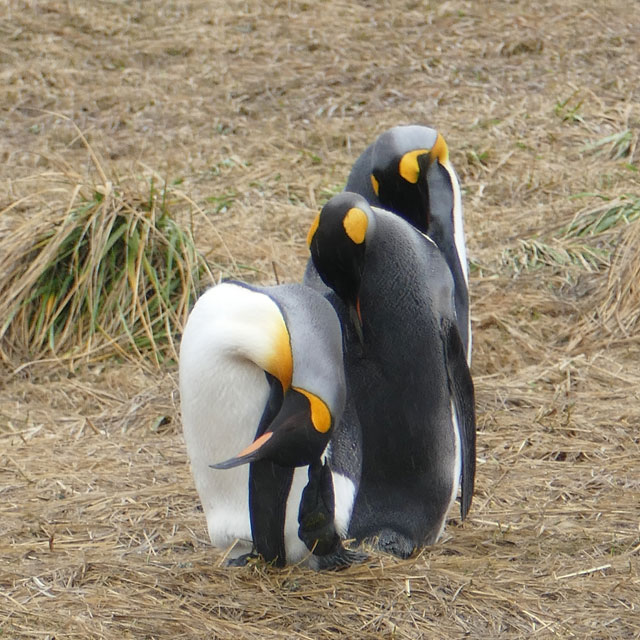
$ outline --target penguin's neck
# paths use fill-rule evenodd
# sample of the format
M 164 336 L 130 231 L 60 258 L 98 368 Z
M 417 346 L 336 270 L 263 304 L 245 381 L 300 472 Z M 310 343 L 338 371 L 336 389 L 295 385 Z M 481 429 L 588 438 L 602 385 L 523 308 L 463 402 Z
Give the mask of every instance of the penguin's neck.
M 202 363 L 201 367 L 194 366 L 189 380 L 181 380 L 181 392 L 184 418 L 191 426 L 189 433 L 185 433 L 191 456 L 202 463 L 202 469 L 193 471 L 209 475 L 213 472 L 207 466 L 233 456 L 250 444 L 254 438 L 269 392 L 269 386 L 264 371 L 250 360 L 227 350 L 218 351 L 211 349 L 202 349 L 198 361 Z

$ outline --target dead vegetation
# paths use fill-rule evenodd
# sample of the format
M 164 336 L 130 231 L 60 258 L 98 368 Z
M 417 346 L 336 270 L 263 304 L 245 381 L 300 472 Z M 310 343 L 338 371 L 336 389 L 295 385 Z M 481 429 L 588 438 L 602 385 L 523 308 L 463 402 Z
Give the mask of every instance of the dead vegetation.
M 627 2 L 408 2 L 190 1 L 84 3 L 7 1 L 0 20 L 0 223 L 3 339 L 0 396 L 0 636 L 10 638 L 520 638 L 640 638 L 640 441 L 638 285 L 640 235 L 638 157 L 638 17 Z M 68 326 L 66 350 L 53 355 L 46 339 L 31 354 L 17 338 L 29 324 L 6 323 L 15 280 L 6 277 L 26 260 L 25 243 L 45 230 L 58 229 L 80 198 L 94 210 L 144 220 L 152 193 L 193 237 L 215 280 L 228 275 L 265 282 L 299 279 L 306 259 L 304 236 L 318 205 L 342 187 L 351 162 L 386 127 L 409 121 L 436 125 L 447 138 L 463 187 L 469 253 L 479 434 L 477 493 L 467 522 L 450 521 L 444 540 L 404 563 L 375 554 L 371 563 L 336 574 L 315 574 L 297 567 L 226 569 L 210 546 L 186 461 L 170 346 L 162 362 L 137 357 L 117 325 L 100 345 L 63 358 L 79 335 Z M 167 337 L 177 341 L 184 302 Z

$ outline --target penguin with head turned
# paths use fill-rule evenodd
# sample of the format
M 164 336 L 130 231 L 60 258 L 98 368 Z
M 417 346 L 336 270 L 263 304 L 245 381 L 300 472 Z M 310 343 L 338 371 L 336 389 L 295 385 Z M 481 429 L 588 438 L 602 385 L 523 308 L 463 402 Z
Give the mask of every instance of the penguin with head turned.
M 228 282 L 210 288 L 198 299 L 186 323 L 180 347 L 179 376 L 184 437 L 197 491 L 202 503 L 212 544 L 222 549 L 235 545 L 230 555 L 240 565 L 255 552 L 268 561 L 280 566 L 305 560 L 314 568 L 338 568 L 358 558 L 343 548 L 339 536 L 345 536 L 353 505 L 359 469 L 350 464 L 329 471 L 326 448 L 332 435 L 342 441 L 350 437 L 336 432 L 336 426 L 350 427 L 342 418 L 345 401 L 345 387 L 341 330 L 334 308 L 318 293 L 302 285 L 260 287 Z
M 417 547 L 435 542 L 443 531 L 447 513 L 461 487 L 461 514 L 464 519 L 471 504 L 475 473 L 475 417 L 473 385 L 456 321 L 453 277 L 441 251 L 432 240 L 393 213 L 373 207 L 359 194 L 344 192 L 333 197 L 317 215 L 307 237 L 314 266 L 325 285 L 333 291 L 333 302 L 343 325 L 348 402 L 355 407 L 362 431 L 362 473 L 348 534 L 359 540 L 374 538 L 381 549 L 406 558 Z
M 459 332 L 470 364 L 471 358 L 471 334 L 469 309 L 467 257 L 464 237 L 461 192 L 457 176 L 449 160 L 449 151 L 443 136 L 432 128 L 417 125 L 395 126 L 384 132 L 356 160 L 348 178 L 345 191 L 360 193 L 370 204 L 396 213 L 432 239 L 442 252 L 453 276 L 455 296 L 455 307 Z

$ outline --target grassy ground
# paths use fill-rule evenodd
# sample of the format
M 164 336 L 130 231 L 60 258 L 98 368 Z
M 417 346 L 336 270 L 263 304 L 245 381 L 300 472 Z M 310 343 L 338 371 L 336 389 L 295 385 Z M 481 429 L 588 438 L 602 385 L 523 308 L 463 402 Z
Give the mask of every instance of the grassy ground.
M 479 433 L 477 492 L 467 522 L 450 521 L 443 541 L 404 562 L 374 554 L 372 563 L 337 574 L 316 574 L 297 567 L 226 569 L 208 544 L 182 441 L 174 362 L 145 360 L 101 344 L 85 358 L 69 352 L 62 359 L 32 352 L 17 329 L 3 342 L 0 376 L 0 637 L 15 638 L 520 638 L 640 638 L 640 401 L 639 291 L 640 195 L 638 136 L 640 113 L 639 10 L 627 1 L 547 0 L 540 2 L 305 2 L 294 0 L 95 2 L 4 0 L 0 16 L 0 276 L 5 282 L 12 263 L 25 258 L 16 239 L 30 224 L 37 230 L 112 188 L 134 209 L 159 193 L 173 215 L 192 231 L 216 278 L 230 276 L 268 283 L 300 279 L 306 259 L 305 233 L 319 205 L 342 187 L 353 159 L 379 132 L 396 123 L 432 124 L 445 135 L 462 182 L 469 252 Z

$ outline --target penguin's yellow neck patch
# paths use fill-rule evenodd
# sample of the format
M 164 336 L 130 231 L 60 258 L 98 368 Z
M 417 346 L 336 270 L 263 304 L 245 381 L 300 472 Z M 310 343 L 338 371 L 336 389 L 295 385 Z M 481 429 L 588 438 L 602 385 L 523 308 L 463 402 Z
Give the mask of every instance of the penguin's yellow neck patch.
M 293 366 L 293 360 L 290 342 L 290 338 L 286 324 L 282 315 L 278 313 L 275 325 L 271 330 L 272 341 L 270 353 L 263 367 L 266 371 L 278 379 L 285 392 L 291 385 Z
M 438 133 L 436 140 L 430 152 L 430 157 L 432 161 L 436 159 L 443 165 L 447 162 L 449 158 L 449 154 L 448 147 L 442 135 Z
M 372 173 L 370 176 L 372 187 L 376 196 L 380 195 L 379 194 L 379 183 L 375 176 Z
M 408 182 L 415 184 L 418 180 L 420 172 L 418 161 L 418 157 L 422 155 L 429 154 L 429 149 L 416 149 L 404 154 L 400 160 L 398 168 L 399 174 Z
M 310 245 L 319 225 L 320 213 L 318 213 L 314 219 L 308 232 L 306 240 L 307 242 L 307 246 L 311 246 Z
M 326 404 L 314 394 L 313 394 L 303 389 L 293 387 L 294 389 L 305 396 L 309 400 L 311 417 L 312 424 L 316 431 L 322 433 L 326 433 L 331 427 L 331 414 Z
M 366 213 L 361 209 L 357 207 L 354 207 L 348 210 L 343 220 L 343 226 L 349 238 L 356 244 L 362 244 L 365 238 L 368 224 L 368 219 Z

